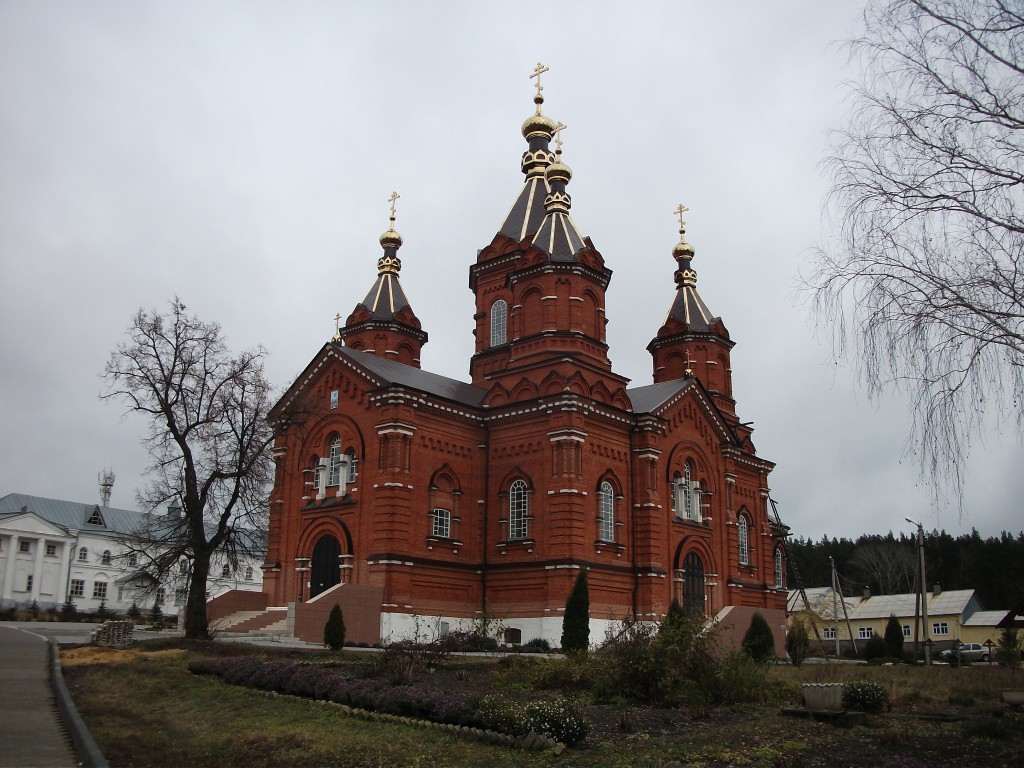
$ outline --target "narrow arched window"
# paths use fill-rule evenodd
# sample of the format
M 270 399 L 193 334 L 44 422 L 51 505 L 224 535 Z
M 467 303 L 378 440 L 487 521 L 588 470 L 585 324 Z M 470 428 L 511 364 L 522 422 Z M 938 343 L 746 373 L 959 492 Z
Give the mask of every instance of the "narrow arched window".
M 341 450 L 341 442 L 339 437 L 335 436 L 332 440 L 330 446 L 329 458 L 330 462 L 329 465 L 327 486 L 337 486 L 340 484 Z
M 688 459 L 684 466 L 684 489 L 683 493 L 684 499 L 684 518 L 690 520 L 694 519 L 693 489 L 693 468 L 692 463 Z
M 312 457 L 311 468 L 311 486 L 314 491 L 320 490 L 320 474 L 318 470 L 319 458 L 316 454 Z
M 739 565 L 744 566 L 749 565 L 748 532 L 748 523 L 747 518 L 743 515 L 738 516 L 738 547 Z
M 776 587 L 781 588 L 783 585 L 783 555 L 781 549 L 776 549 L 774 553 L 774 583 Z
M 443 508 L 434 508 L 432 515 L 432 536 L 439 538 L 451 538 L 451 511 Z
M 78 555 L 78 559 L 80 562 L 84 562 L 88 561 L 88 548 L 83 546 L 79 551 Z
M 509 491 L 509 539 L 524 539 L 528 537 L 528 518 L 529 514 L 527 488 L 525 481 L 516 479 L 511 485 Z
M 101 563 L 104 565 L 110 565 L 112 561 L 112 554 L 110 550 L 104 550 L 101 556 Z
M 615 529 L 614 490 L 610 482 L 605 481 L 600 484 L 598 493 L 599 507 L 599 540 L 611 542 L 615 540 Z
M 348 465 L 346 481 L 348 483 L 355 483 L 358 474 L 357 469 L 357 457 L 354 449 L 349 449 L 346 453 L 348 460 Z
M 507 336 L 507 303 L 503 300 L 499 299 L 492 304 L 490 316 L 490 346 L 496 346 L 505 344 Z

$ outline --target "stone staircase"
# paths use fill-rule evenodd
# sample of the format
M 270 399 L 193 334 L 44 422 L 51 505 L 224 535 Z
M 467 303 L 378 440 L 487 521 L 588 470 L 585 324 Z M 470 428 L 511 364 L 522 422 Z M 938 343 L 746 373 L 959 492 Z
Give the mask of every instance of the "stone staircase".
M 215 621 L 211 626 L 218 636 L 227 639 L 247 636 L 252 637 L 267 637 L 287 635 L 287 607 L 272 607 L 262 611 L 240 611 Z

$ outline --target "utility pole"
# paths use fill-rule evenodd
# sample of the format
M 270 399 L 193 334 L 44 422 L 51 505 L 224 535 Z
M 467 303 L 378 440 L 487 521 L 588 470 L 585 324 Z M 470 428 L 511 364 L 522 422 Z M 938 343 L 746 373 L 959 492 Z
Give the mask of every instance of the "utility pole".
M 838 633 L 838 628 L 839 624 L 838 620 L 837 591 L 837 578 L 834 561 L 834 559 L 831 555 L 829 558 L 832 578 L 832 592 L 833 606 L 834 628 L 835 654 L 838 660 L 840 656 L 840 643 Z
M 917 544 L 919 556 L 918 569 L 918 577 L 920 594 L 922 618 L 924 655 L 926 666 L 931 666 L 931 661 L 927 602 L 927 585 L 924 548 L 924 540 L 923 525 L 908 518 L 904 518 L 909 524 L 916 525 L 918 530 L 917 539 Z

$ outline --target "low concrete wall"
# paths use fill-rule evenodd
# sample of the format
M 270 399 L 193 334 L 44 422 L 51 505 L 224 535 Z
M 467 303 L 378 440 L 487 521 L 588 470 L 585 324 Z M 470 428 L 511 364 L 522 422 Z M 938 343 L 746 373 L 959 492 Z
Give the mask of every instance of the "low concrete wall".
M 346 629 L 346 642 L 376 644 L 380 642 L 380 620 L 383 587 L 351 584 L 339 584 L 306 603 L 294 603 L 294 637 L 310 643 L 322 643 L 326 622 L 335 603 L 341 607 Z
M 269 603 L 269 594 L 265 593 L 246 590 L 230 590 L 208 601 L 206 607 L 208 624 L 240 611 L 261 611 L 266 609 Z

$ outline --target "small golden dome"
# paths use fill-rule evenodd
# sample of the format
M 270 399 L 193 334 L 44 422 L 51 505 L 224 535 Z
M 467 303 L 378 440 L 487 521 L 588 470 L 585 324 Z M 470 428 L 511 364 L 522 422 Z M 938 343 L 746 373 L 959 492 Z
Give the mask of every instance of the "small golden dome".
M 398 248 L 402 245 L 403 241 L 402 237 L 392 227 L 380 236 L 379 241 L 382 247 L 386 248 L 391 247 Z
M 543 133 L 549 140 L 555 131 L 555 122 L 542 114 L 538 113 L 527 118 L 522 125 L 522 135 L 527 139 L 532 135 L 536 133 Z
M 692 259 L 695 253 L 695 248 L 685 240 L 682 236 L 680 242 L 675 245 L 672 252 L 674 258 L 678 260 L 686 258 L 688 259 Z
M 571 169 L 559 160 L 557 160 L 546 168 L 545 175 L 548 183 L 559 181 L 567 182 L 571 179 L 572 175 Z

